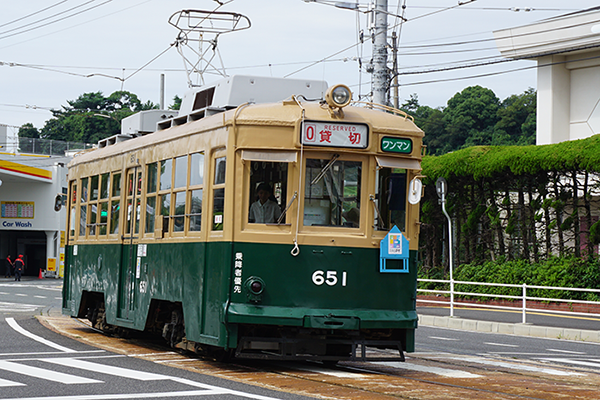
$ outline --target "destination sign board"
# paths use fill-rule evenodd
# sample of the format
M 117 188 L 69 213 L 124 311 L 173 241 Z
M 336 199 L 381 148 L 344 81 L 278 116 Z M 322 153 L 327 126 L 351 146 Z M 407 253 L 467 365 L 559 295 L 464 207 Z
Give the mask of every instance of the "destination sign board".
M 384 152 L 390 152 L 397 153 L 408 154 L 412 153 L 412 140 L 405 138 L 385 137 L 381 139 L 381 150 Z
M 305 145 L 329 147 L 360 148 L 365 149 L 368 145 L 369 126 L 365 124 L 357 124 L 334 122 L 304 121 L 302 126 L 301 143 Z

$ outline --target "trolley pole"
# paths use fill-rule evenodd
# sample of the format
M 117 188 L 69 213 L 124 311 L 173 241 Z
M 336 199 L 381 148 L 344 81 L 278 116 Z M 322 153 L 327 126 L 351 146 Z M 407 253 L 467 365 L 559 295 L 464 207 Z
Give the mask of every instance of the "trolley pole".
M 451 218 L 447 212 L 445 206 L 445 197 L 447 190 L 447 182 L 443 177 L 439 177 L 436 182 L 436 191 L 439 197 L 442 206 L 442 210 L 448 221 L 448 237 L 449 259 L 450 288 L 450 317 L 454 317 L 454 291 L 453 268 L 453 252 L 452 229 Z
M 375 0 L 375 7 L 373 11 L 373 26 L 372 30 L 373 38 L 373 102 L 377 104 L 388 105 L 388 91 L 389 87 L 388 78 L 389 75 L 387 65 L 387 26 L 388 4 L 388 0 Z

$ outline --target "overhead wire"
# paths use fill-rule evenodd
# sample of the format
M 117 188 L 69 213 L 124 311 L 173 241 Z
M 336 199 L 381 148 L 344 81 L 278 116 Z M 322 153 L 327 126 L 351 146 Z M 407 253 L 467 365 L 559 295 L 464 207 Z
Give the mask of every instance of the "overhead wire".
M 4 27 L 23 20 L 36 15 L 44 12 L 68 1 L 69 0 L 63 0 L 59 2 L 47 7 L 19 18 L 0 25 L 0 28 Z
M 84 6 L 95 1 L 96 0 L 90 0 L 85 3 L 79 5 L 72 8 L 53 15 L 45 18 L 25 25 L 21 27 L 11 29 L 11 30 L 0 32 L 0 34 L 5 36 L 0 36 L 0 39 L 4 39 L 25 33 L 42 28 L 73 17 L 84 13 L 109 3 L 113 0 L 107 0 L 102 3 L 96 5 L 69 15 L 63 17 L 25 30 L 8 35 L 4 35 L 4 34 L 18 30 L 29 26 L 34 25 L 54 17 L 59 16 Z

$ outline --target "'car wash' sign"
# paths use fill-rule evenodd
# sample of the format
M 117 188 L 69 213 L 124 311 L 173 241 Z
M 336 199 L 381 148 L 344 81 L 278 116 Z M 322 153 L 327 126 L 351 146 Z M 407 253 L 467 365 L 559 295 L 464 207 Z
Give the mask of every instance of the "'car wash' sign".
M 303 145 L 331 147 L 360 148 L 366 148 L 368 144 L 368 138 L 369 130 L 368 125 L 364 124 L 338 123 L 313 121 L 303 121 L 301 141 Z
M 32 222 L 28 221 L 25 222 L 21 221 L 2 221 L 2 225 L 1 223 L 2 228 L 10 229 L 21 228 L 32 228 L 33 226 Z

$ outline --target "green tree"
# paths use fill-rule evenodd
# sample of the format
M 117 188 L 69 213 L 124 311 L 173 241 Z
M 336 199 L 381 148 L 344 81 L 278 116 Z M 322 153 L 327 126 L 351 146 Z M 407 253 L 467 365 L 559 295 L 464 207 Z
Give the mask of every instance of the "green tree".
M 178 95 L 175 95 L 173 99 L 173 104 L 168 107 L 168 109 L 173 110 L 180 110 L 181 105 L 182 101 L 182 97 L 181 99 Z
M 424 143 L 428 149 L 428 154 L 440 154 L 443 144 L 439 139 L 446 134 L 445 127 L 445 123 L 443 119 L 443 113 L 442 109 L 438 108 L 435 109 L 428 106 L 420 106 L 417 94 L 411 94 L 409 99 L 402 105 L 401 109 L 414 117 L 416 125 L 420 127 L 425 132 Z
M 145 110 L 157 108 L 157 106 L 151 102 L 142 103 L 135 94 L 125 91 L 117 91 L 106 97 L 100 92 L 84 93 L 75 100 L 67 101 L 68 106 L 62 106 L 62 110 L 52 110 L 53 118 L 47 121 L 41 131 L 41 137 L 48 139 L 87 143 L 95 143 L 100 140 L 120 133 L 120 123 L 122 119 L 134 113 Z
M 38 129 L 34 127 L 32 123 L 26 123 L 19 128 L 18 135 L 19 138 L 40 138 L 40 133 Z
M 507 98 L 502 102 L 498 111 L 498 117 L 499 119 L 494 128 L 494 139 L 491 144 L 498 145 L 524 145 L 535 144 L 536 126 L 536 117 L 537 95 L 535 89 L 530 88 L 519 95 L 513 95 Z
M 453 96 L 448 102 L 447 106 L 443 111 L 446 131 L 446 135 L 442 139 L 446 144 L 443 149 L 443 153 L 472 145 L 489 143 L 494 127 L 498 120 L 497 112 L 500 106 L 500 101 L 496 96 L 492 90 L 478 86 L 472 86 L 466 88 L 461 92 Z

